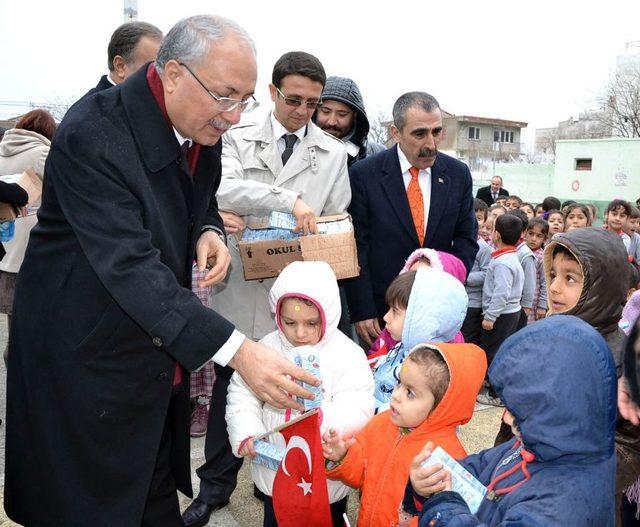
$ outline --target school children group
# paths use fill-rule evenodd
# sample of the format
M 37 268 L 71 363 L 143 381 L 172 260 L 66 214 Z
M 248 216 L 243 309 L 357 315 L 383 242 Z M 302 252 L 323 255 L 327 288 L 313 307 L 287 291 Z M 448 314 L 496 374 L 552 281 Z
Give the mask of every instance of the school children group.
M 341 309 L 337 282 L 330 266 L 322 262 L 294 262 L 286 267 L 275 282 L 269 298 L 278 329 L 262 341 L 294 361 L 299 346 L 312 346 L 319 356 L 323 395 L 321 431 L 333 525 L 342 526 L 350 488 L 360 489 L 359 526 L 464 526 L 489 525 L 585 527 L 634 524 L 640 495 L 640 435 L 638 426 L 637 385 L 623 376 L 623 355 L 627 345 L 631 363 L 635 356 L 635 326 L 640 307 L 636 261 L 640 252 L 639 211 L 624 200 L 612 200 L 604 214 L 604 227 L 594 227 L 596 207 L 548 198 L 536 208 L 511 195 L 505 203 L 490 207 L 476 199 L 480 249 L 468 279 L 461 261 L 449 254 L 424 248 L 414 252 L 386 292 L 385 329 L 367 352 L 338 330 Z M 233 453 L 239 457 L 256 455 L 252 439 L 295 417 L 296 412 L 280 410 L 262 402 L 236 372 L 228 391 L 226 417 Z M 469 456 L 458 438 L 458 428 L 471 420 L 476 402 L 505 407 L 495 447 Z M 437 446 L 445 450 L 488 489 L 475 515 L 458 493 L 451 491 L 451 474 L 441 465 L 421 466 Z M 252 478 L 264 495 L 264 526 L 277 525 L 271 497 L 275 472 L 252 463 Z M 284 444 L 279 434 L 271 434 L 269 441 Z

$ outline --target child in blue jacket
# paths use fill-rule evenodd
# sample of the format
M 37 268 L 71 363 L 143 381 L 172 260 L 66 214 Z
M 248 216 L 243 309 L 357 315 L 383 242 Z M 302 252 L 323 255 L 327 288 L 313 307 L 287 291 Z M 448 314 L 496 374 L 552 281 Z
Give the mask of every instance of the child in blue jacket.
M 614 436 L 616 413 L 616 372 L 611 354 L 602 336 L 584 321 L 572 316 L 554 316 L 527 327 L 506 340 L 497 354 L 489 370 L 490 381 L 506 408 L 504 419 L 514 430 L 515 438 L 506 443 L 465 458 L 461 464 L 488 489 L 476 514 L 472 514 L 459 494 L 451 491 L 451 475 L 440 465 L 424 469 L 419 465 L 430 456 L 429 445 L 414 459 L 403 505 L 406 512 L 419 513 L 419 527 L 523 526 L 530 527 L 608 527 L 614 524 L 615 455 Z M 544 363 L 544 375 L 539 367 Z

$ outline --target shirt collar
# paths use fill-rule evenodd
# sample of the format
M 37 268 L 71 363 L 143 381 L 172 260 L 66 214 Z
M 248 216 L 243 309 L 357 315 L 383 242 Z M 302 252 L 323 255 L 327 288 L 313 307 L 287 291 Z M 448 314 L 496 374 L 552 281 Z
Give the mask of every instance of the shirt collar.
M 297 136 L 299 141 L 302 141 L 306 134 L 307 125 L 305 125 L 299 129 L 293 132 L 289 132 L 277 119 L 272 110 L 271 115 L 271 122 L 274 135 L 276 140 L 280 139 L 283 135 L 292 133 Z
M 409 161 L 398 143 L 397 147 L 397 151 L 400 164 L 401 173 L 404 174 L 409 171 L 409 170 L 413 165 Z M 428 175 L 430 172 L 430 167 L 425 169 L 421 169 L 420 172 L 426 172 Z
M 117 85 L 110 76 L 110 72 L 107 72 L 106 77 L 108 82 L 114 86 L 116 86 Z
M 180 146 L 182 146 L 186 140 L 188 142 L 188 146 L 191 147 L 192 143 L 192 140 L 184 137 L 173 127 L 173 130 L 176 138 Z

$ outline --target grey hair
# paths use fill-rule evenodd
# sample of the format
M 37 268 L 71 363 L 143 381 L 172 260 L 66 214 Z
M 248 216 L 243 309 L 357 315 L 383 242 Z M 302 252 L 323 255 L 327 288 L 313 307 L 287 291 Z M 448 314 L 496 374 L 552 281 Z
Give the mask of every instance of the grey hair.
M 255 44 L 247 32 L 232 20 L 216 15 L 197 15 L 183 19 L 176 23 L 163 40 L 156 59 L 156 68 L 162 72 L 167 62 L 172 59 L 192 65 L 198 64 L 210 50 L 212 45 L 226 36 L 230 33 L 233 33 L 249 44 L 255 56 L 256 52 Z
M 417 107 L 427 112 L 432 112 L 440 108 L 438 101 L 431 95 L 424 92 L 409 92 L 400 96 L 395 103 L 392 111 L 394 124 L 398 130 L 403 128 L 406 123 L 406 112 L 411 107 Z

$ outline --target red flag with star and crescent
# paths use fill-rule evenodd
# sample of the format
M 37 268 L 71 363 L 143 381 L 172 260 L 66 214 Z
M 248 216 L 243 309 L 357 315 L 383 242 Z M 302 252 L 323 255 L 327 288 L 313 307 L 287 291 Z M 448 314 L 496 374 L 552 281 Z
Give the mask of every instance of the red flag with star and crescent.
M 286 442 L 286 450 L 276 474 L 273 486 L 273 504 L 275 514 L 279 527 L 326 527 L 332 524 L 330 511 L 324 460 L 321 443 L 319 413 L 310 411 L 309 416 L 281 430 Z

